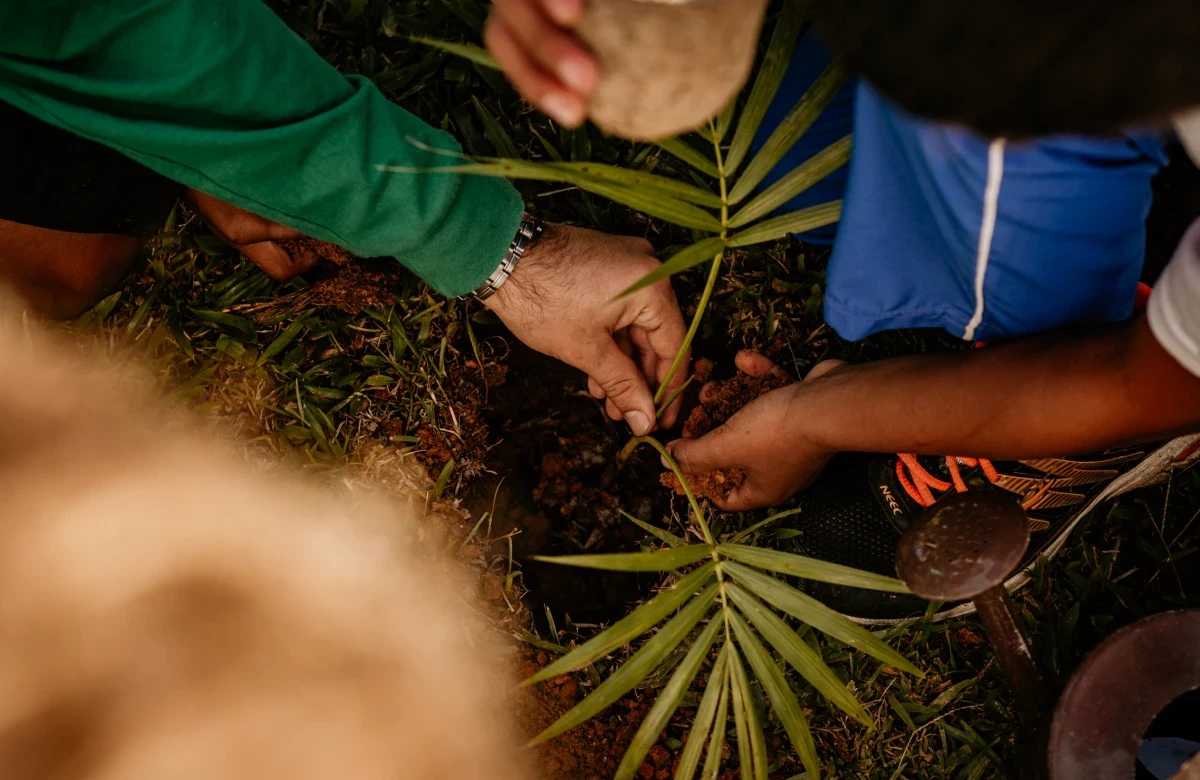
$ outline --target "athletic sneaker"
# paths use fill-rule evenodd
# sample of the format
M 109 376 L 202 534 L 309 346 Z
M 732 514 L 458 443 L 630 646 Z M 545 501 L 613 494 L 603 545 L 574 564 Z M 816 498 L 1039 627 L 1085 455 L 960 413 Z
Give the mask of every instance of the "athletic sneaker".
M 837 456 L 814 487 L 804 493 L 795 525 L 801 534 L 790 541 L 801 554 L 895 577 L 894 555 L 901 534 L 916 515 L 951 491 L 1001 490 L 1021 501 L 1030 518 L 1031 542 L 1026 558 L 1006 584 L 1012 591 L 1024 585 L 1038 559 L 1050 559 L 1060 551 L 1073 528 L 1102 502 L 1131 490 L 1164 481 L 1171 472 L 1200 460 L 1200 433 L 1178 438 L 1160 446 L 1114 450 L 1093 456 L 996 462 L 980 459 L 850 453 Z M 859 623 L 884 626 L 925 614 L 929 604 L 920 598 L 810 582 L 810 594 Z M 935 621 L 972 613 L 975 608 L 969 603 L 944 605 L 934 616 Z

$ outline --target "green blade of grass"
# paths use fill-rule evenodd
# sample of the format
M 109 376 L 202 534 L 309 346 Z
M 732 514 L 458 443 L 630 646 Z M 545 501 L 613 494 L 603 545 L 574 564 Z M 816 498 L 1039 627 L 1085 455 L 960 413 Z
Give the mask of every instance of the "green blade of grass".
M 807 208 L 764 221 L 730 237 L 727 243 L 728 247 L 742 247 L 755 244 L 780 240 L 793 234 L 803 232 L 836 222 L 841 218 L 842 201 L 840 200 Z
M 657 742 L 662 731 L 689 689 L 702 664 L 707 657 L 719 631 L 725 626 L 719 611 L 700 634 L 667 683 L 660 692 L 649 712 L 645 715 L 626 752 L 614 776 L 614 780 L 632 780 L 652 746 Z
M 711 259 L 724 251 L 724 243 L 720 237 L 712 237 L 701 241 L 678 252 L 660 265 L 656 269 L 640 279 L 617 296 L 618 299 L 673 275 L 684 271 Z
M 754 597 L 735 584 L 726 583 L 726 591 L 741 614 L 752 624 L 767 643 L 829 701 L 869 729 L 873 728 L 873 724 L 862 705 L 816 652 L 807 644 L 781 619 Z
M 722 203 L 720 196 L 697 186 L 643 171 L 636 171 L 615 166 L 592 162 L 562 162 L 545 164 L 572 174 L 578 174 L 637 188 L 710 208 L 719 208 Z
M 730 204 L 739 203 L 752 192 L 812 125 L 820 114 L 830 103 L 844 84 L 849 74 L 840 62 L 834 61 L 813 84 L 787 116 L 748 165 L 729 194 Z
M 749 591 L 778 609 L 806 623 L 816 629 L 879 660 L 920 677 L 924 676 L 913 664 L 885 643 L 863 628 L 813 598 L 778 580 L 737 563 L 728 562 L 723 564 L 724 569 Z
M 716 780 L 720 772 L 727 736 L 727 728 L 729 712 L 730 688 L 729 660 L 727 659 L 721 685 L 721 693 L 717 708 L 717 717 L 713 727 L 702 773 L 703 780 Z M 691 780 L 691 778 L 683 778 L 677 774 L 675 780 Z M 732 650 L 729 645 L 725 645 L 723 651 L 727 649 Z
M 730 613 L 729 619 L 738 643 L 771 703 L 776 715 L 784 727 L 807 772 L 807 776 L 813 780 L 819 780 L 821 768 L 812 735 L 798 700 L 770 655 L 754 635 L 750 628 L 737 613 Z
M 485 136 L 499 156 L 512 158 L 519 157 L 519 151 L 504 127 L 476 96 L 472 95 L 471 99 L 484 129 Z
M 618 571 L 638 572 L 647 571 L 671 571 L 696 562 L 712 555 L 712 546 L 705 544 L 696 544 L 650 552 L 601 554 L 595 555 L 553 556 L 533 556 L 534 560 L 578 567 Z
M 680 547 L 684 545 L 684 540 L 665 530 L 643 521 L 623 510 L 619 510 L 621 515 L 656 538 L 665 543 L 670 547 Z
M 746 157 L 765 115 L 783 80 L 792 57 L 801 28 L 805 20 L 808 4 L 807 0 L 787 0 L 774 30 L 763 60 L 737 126 L 725 164 L 726 175 L 732 177 Z
M 481 47 L 473 44 L 456 43 L 428 37 L 414 35 L 409 37 L 411 41 L 436 48 L 466 59 L 480 66 L 499 71 L 499 65 L 489 53 Z
M 680 755 L 679 763 L 675 773 L 675 780 L 692 780 L 699 766 L 699 762 L 706 742 L 717 716 L 717 711 L 727 677 L 725 666 L 728 656 L 727 646 L 723 646 L 714 663 L 703 695 L 693 720 L 687 743 Z
M 522 683 L 525 686 L 558 676 L 584 667 L 650 630 L 668 615 L 677 609 L 708 583 L 714 573 L 714 565 L 710 563 L 695 570 L 679 580 L 675 585 L 650 599 L 615 624 L 565 655 Z
M 731 680 L 731 694 L 734 706 L 735 724 L 738 740 L 740 770 L 742 778 L 751 777 L 755 780 L 767 780 L 767 760 L 765 738 L 758 711 L 751 692 L 749 679 L 740 656 L 732 649 L 729 664 Z M 734 617 L 732 610 L 727 610 L 727 619 Z
M 433 489 L 433 496 L 435 500 L 440 499 L 444 493 L 449 481 L 451 475 L 456 464 L 455 459 L 451 458 L 444 466 L 437 480 Z
M 299 334 L 301 330 L 308 325 L 308 316 L 301 316 L 288 325 L 259 355 L 258 364 L 263 365 L 287 348 Z
M 713 178 L 718 178 L 720 173 L 715 163 L 684 140 L 677 138 L 656 141 L 657 146 L 690 166 L 699 172 Z
M 852 135 L 847 135 L 824 149 L 785 176 L 748 203 L 733 216 L 729 223 L 729 228 L 740 228 L 777 209 L 846 164 L 850 158 L 852 143 Z
M 771 549 L 739 544 L 720 544 L 717 548 L 722 555 L 755 568 L 827 583 L 887 592 L 906 594 L 910 592 L 901 580 L 825 561 Z
M 529 742 L 530 747 L 537 745 L 583 723 L 608 707 L 646 679 L 695 627 L 714 604 L 717 587 L 715 582 L 693 600 L 672 619 L 623 665 L 588 696 L 549 727 Z

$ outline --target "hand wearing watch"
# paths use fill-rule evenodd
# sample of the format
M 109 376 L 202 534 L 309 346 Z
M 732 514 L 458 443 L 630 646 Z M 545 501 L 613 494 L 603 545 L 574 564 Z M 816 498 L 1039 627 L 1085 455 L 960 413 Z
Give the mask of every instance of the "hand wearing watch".
M 469 295 L 479 302 L 485 301 L 496 293 L 505 283 L 512 274 L 519 262 L 541 237 L 545 227 L 542 220 L 526 212 L 523 216 L 516 235 L 500 264 L 484 283 Z

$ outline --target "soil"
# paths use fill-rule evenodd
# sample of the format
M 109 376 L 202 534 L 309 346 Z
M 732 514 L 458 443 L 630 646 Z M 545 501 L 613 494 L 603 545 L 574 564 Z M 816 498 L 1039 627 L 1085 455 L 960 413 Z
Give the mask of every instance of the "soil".
M 772 374 L 758 378 L 739 372 L 733 378 L 713 383 L 707 388 L 702 402 L 692 410 L 683 425 L 682 432 L 685 437 L 697 439 L 723 424 L 737 412 L 759 396 L 794 382 L 791 377 L 781 374 Z M 713 471 L 690 476 L 688 482 L 695 497 L 722 502 L 734 489 L 745 483 L 746 475 L 742 469 L 733 468 Z M 673 472 L 663 472 L 660 478 L 662 484 L 680 495 L 685 495 L 684 488 Z
M 339 266 L 347 265 L 354 259 L 352 254 L 346 250 L 332 244 L 308 237 L 303 237 L 294 239 L 278 240 L 277 244 L 292 256 L 307 254 L 315 255 L 321 259 Z
M 599 716 L 535 748 L 534 759 L 538 778 L 572 778 L 576 780 L 611 780 L 622 757 L 652 701 L 636 696 L 621 700 Z M 582 699 L 586 693 L 575 675 L 564 675 L 522 690 L 522 697 L 518 704 L 518 720 L 525 737 L 532 738 L 552 724 Z M 532 676 L 551 661 L 546 653 L 526 647 L 520 651 L 517 666 L 522 679 Z M 668 752 L 666 766 L 670 767 L 670 756 Z
M 398 300 L 397 290 L 403 279 L 404 269 L 392 259 L 362 260 L 334 266 L 333 275 L 314 283 L 299 293 L 292 303 L 298 308 L 309 306 L 335 307 L 350 314 L 357 314 L 367 307 L 387 308 Z
M 482 369 L 476 360 L 467 360 L 460 366 L 449 366 L 439 388 L 445 401 L 444 409 L 448 412 L 441 428 L 425 423 L 415 431 L 420 442 L 416 449 L 416 456 L 428 469 L 435 480 L 452 458 L 455 462 L 454 474 L 459 481 L 472 481 L 488 472 L 488 454 L 491 446 L 489 425 L 485 419 L 486 396 L 489 391 L 504 385 L 508 374 L 508 365 L 489 361 Z M 398 419 L 385 422 L 384 429 L 392 435 L 402 434 L 405 422 Z
M 657 470 L 643 453 L 619 471 L 615 457 L 629 436 L 627 427 L 607 420 L 600 404 L 587 394 L 586 379 L 576 371 L 511 341 L 506 384 L 492 387 L 484 413 L 493 445 L 486 462 L 493 473 L 479 480 L 468 494 L 467 506 L 477 517 L 488 511 L 493 519 L 492 538 L 497 540 L 513 532 L 511 554 L 520 568 L 536 615 L 545 603 L 560 622 L 565 615 L 577 625 L 599 624 L 621 617 L 659 583 L 658 575 L 579 569 L 532 560 L 532 556 L 634 551 L 647 534 L 621 516 L 622 509 L 645 521 L 669 516 L 669 498 L 656 489 Z M 508 554 L 507 541 L 499 554 Z

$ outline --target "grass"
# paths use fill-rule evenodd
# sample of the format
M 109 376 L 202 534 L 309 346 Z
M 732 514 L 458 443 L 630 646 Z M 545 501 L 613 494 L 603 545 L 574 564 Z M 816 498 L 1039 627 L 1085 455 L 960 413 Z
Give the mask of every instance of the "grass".
M 311 469 L 323 471 L 400 448 L 423 446 L 422 431 L 435 430 L 465 440 L 474 434 L 454 410 L 487 394 L 481 378 L 506 353 L 502 339 L 485 337 L 487 320 L 476 307 L 437 298 L 411 277 L 400 277 L 395 304 L 351 316 L 329 308 L 295 307 L 304 283 L 274 284 L 178 213 L 148 249 L 146 267 L 76 324 L 104 348 L 126 346 L 154 366 L 165 390 L 206 411 L 240 420 L 257 446 L 272 454 L 299 453 Z M 802 635 L 861 700 L 875 730 L 869 732 L 805 687 L 800 698 L 828 776 L 861 778 L 1019 777 L 1026 757 L 1006 687 L 974 619 L 938 625 L 919 623 L 884 636 L 927 673 L 921 680 L 865 660 L 836 642 Z M 353 0 L 295 0 L 274 3 L 286 20 L 336 67 L 370 77 L 409 110 L 459 137 L 470 155 L 599 162 L 680 172 L 686 167 L 669 154 L 604 138 L 593 128 L 564 131 L 526 108 L 496 74 L 410 40 L 410 35 L 475 42 L 487 4 L 470 0 L 411 0 L 384 4 Z M 1097 511 L 1055 563 L 1042 567 L 1019 599 L 1045 668 L 1060 687 L 1086 653 L 1113 630 L 1149 613 L 1196 604 L 1200 575 L 1191 556 L 1200 545 L 1200 473 L 1180 474 L 1171 485 L 1139 491 Z M 937 334 L 901 331 L 854 344 L 841 341 L 821 321 L 824 251 L 778 243 L 730 252 L 696 339 L 701 352 L 724 359 L 738 346 L 769 347 L 788 368 L 803 369 L 828 356 L 860 360 L 947 347 L 954 342 Z M 528 201 L 546 217 L 650 238 L 663 256 L 695 240 L 692 235 L 571 188 L 519 184 Z M 461 458 L 433 475 L 448 498 L 460 495 L 481 463 Z M 693 308 L 706 277 L 700 268 L 676 279 L 681 301 Z M 541 640 L 548 648 L 576 640 L 571 625 L 558 615 L 561 630 Z M 762 516 L 716 518 L 715 529 L 748 525 Z M 669 744 L 683 736 L 685 715 L 678 714 L 666 728 Z M 791 761 L 772 767 L 774 778 L 800 776 L 801 768 Z M 606 667 L 599 662 L 582 684 L 594 687 Z M 767 740 L 779 745 L 778 722 L 770 721 Z

